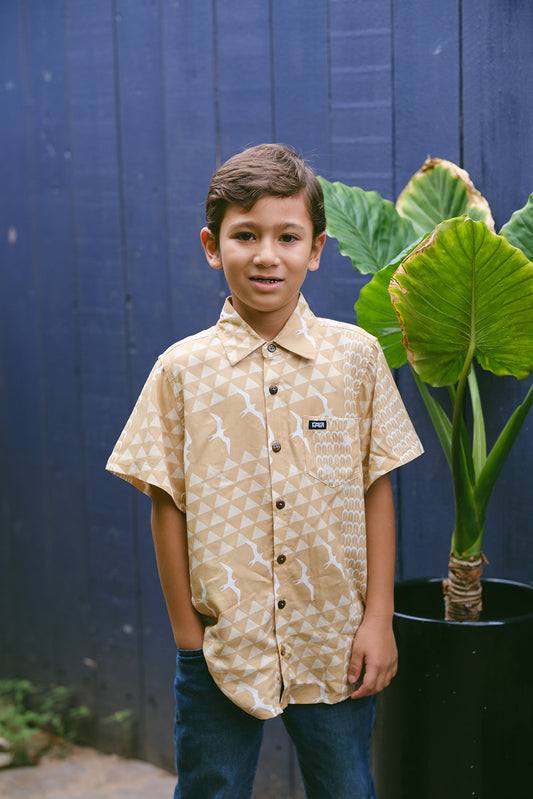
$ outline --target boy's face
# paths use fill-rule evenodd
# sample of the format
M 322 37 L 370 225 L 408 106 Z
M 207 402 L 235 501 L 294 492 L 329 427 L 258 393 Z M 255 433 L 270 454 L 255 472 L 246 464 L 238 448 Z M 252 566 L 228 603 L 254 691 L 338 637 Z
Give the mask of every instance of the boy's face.
M 228 206 L 221 225 L 218 248 L 212 233 L 206 227 L 201 230 L 201 238 L 209 264 L 216 269 L 222 268 L 230 289 L 234 308 L 244 320 L 264 338 L 273 338 L 282 328 L 297 305 L 299 292 L 308 271 L 318 269 L 326 234 L 322 233 L 314 240 L 312 223 L 302 193 L 283 198 L 265 195 L 247 212 L 237 206 Z

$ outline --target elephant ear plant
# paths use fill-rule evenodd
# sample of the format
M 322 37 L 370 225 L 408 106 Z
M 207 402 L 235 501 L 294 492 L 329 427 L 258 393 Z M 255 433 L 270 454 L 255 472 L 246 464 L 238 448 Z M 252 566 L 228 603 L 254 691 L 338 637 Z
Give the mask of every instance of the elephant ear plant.
M 328 234 L 338 239 L 341 253 L 349 255 L 356 270 L 374 276 L 362 290 L 355 306 L 359 324 L 379 338 L 391 369 L 409 363 L 451 469 L 455 509 L 448 577 L 444 582 L 445 618 L 449 620 L 477 620 L 482 609 L 481 576 L 484 559 L 482 548 L 484 523 L 491 493 L 506 458 L 533 403 L 533 384 L 488 453 L 484 420 L 475 364 L 498 375 L 528 378 L 533 366 L 533 194 L 524 208 L 515 212 L 497 236 L 489 207 L 464 170 L 445 160 L 428 159 L 393 205 L 376 193 L 319 178 L 324 191 Z M 451 402 L 445 405 L 431 387 L 447 387 Z M 465 395 L 469 395 L 472 423 L 468 427 L 465 417 Z

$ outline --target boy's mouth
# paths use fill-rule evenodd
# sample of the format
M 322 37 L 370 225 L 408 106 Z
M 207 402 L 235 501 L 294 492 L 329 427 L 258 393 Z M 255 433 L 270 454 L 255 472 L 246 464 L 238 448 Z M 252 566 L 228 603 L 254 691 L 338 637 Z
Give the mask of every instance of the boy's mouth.
M 281 282 L 281 280 L 277 278 L 271 278 L 255 277 L 251 277 L 250 279 L 255 282 L 270 284 Z

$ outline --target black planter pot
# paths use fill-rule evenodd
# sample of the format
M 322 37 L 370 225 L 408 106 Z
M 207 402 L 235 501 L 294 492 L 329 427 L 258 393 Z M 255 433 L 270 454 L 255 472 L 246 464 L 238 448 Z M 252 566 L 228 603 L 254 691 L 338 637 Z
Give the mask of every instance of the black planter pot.
M 484 614 L 479 622 L 444 622 L 441 579 L 407 581 L 396 585 L 395 596 L 396 610 L 394 622 L 399 655 L 398 675 L 379 698 L 373 742 L 373 763 L 378 799 L 496 799 L 533 796 L 533 586 L 509 581 L 483 580 Z

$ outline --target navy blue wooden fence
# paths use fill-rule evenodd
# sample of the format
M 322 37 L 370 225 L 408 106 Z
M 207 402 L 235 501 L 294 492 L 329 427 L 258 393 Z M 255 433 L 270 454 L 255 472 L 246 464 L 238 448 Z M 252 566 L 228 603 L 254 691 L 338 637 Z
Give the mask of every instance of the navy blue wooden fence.
M 376 190 L 393 199 L 428 155 L 448 158 L 464 166 L 490 203 L 499 228 L 533 191 L 533 5 L 527 0 L 67 0 L 2 0 L 0 7 L 0 246 L 2 289 L 0 294 L 1 614 L 0 674 L 74 685 L 99 719 L 98 739 L 102 746 L 118 747 L 123 734 L 101 721 L 115 710 L 132 708 L 135 720 L 135 753 L 159 763 L 171 765 L 173 647 L 156 573 L 146 499 L 103 471 L 106 459 L 155 358 L 170 342 L 213 323 L 226 291 L 220 276 L 206 266 L 199 240 L 205 192 L 215 166 L 244 146 L 274 139 L 296 145 L 323 176 Z M 444 573 L 452 518 L 449 474 L 408 373 L 399 372 L 401 390 L 427 450 L 425 457 L 403 469 L 396 483 L 400 577 Z M 504 470 L 486 521 L 486 547 L 491 575 L 532 580 L 533 543 L 531 480 L 532 418 Z M 316 313 L 352 321 L 361 280 L 329 241 L 320 271 L 309 277 L 305 292 Z M 528 387 L 524 383 L 486 378 L 492 396 L 488 412 L 491 435 Z M 277 754 L 278 795 L 300 795 L 291 750 Z M 271 736 L 262 773 L 266 774 L 277 745 Z

